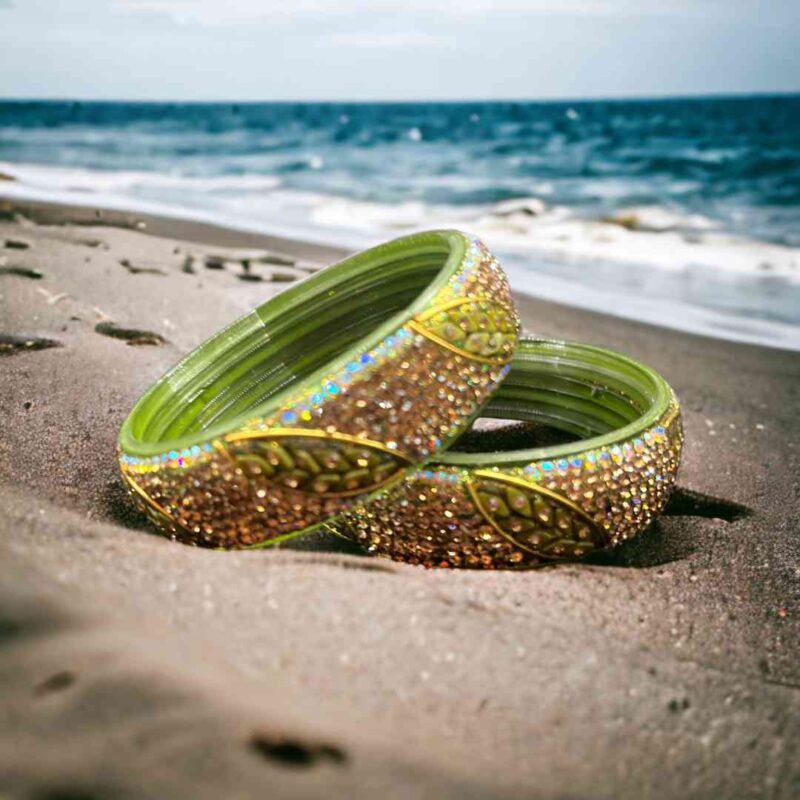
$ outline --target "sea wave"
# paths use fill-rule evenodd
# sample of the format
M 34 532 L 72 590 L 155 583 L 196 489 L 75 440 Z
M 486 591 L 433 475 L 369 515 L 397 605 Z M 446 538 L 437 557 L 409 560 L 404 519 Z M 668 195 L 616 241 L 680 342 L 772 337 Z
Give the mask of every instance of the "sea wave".
M 758 277 L 767 275 L 794 283 L 800 282 L 800 248 L 771 243 L 728 232 L 711 218 L 658 205 L 624 206 L 602 217 L 582 215 L 567 206 L 549 203 L 545 196 L 516 197 L 457 205 L 410 200 L 393 203 L 358 200 L 343 196 L 283 188 L 279 175 L 237 174 L 204 176 L 143 171 L 109 171 L 0 162 L 0 173 L 23 187 L 86 196 L 112 195 L 168 202 L 190 198 L 194 207 L 242 216 L 252 221 L 280 227 L 285 221 L 295 226 L 306 225 L 316 232 L 335 233 L 338 241 L 391 232 L 411 231 L 426 227 L 467 227 L 500 248 L 518 253 L 538 253 L 560 258 L 617 261 L 676 272 L 704 267 Z M 306 159 L 295 162 L 307 166 Z
M 0 162 L 0 173 L 11 180 L 0 181 L 0 195 L 139 210 L 217 222 L 242 229 L 285 235 L 357 248 L 406 232 L 435 227 L 457 227 L 478 234 L 502 257 L 516 290 L 571 304 L 727 338 L 800 349 L 800 249 L 731 233 L 710 217 L 657 205 L 620 207 L 607 216 L 587 216 L 536 195 L 468 205 L 433 204 L 419 200 L 385 203 L 284 187 L 279 176 L 250 174 L 205 176 L 135 171 L 107 171 Z
M 334 230 L 383 231 L 403 231 L 429 227 L 465 227 L 491 242 L 495 248 L 519 254 L 541 254 L 552 258 L 591 261 L 599 259 L 676 272 L 696 271 L 705 268 L 756 278 L 769 276 L 800 285 L 800 249 L 754 239 L 725 232 L 711 219 L 699 214 L 684 214 L 666 207 L 654 206 L 624 207 L 608 216 L 600 218 L 583 217 L 563 206 L 550 206 L 540 197 L 518 198 L 485 206 L 465 207 L 436 206 L 414 201 L 392 204 L 356 201 L 347 197 L 305 197 L 311 221 L 315 227 Z
M 281 185 L 279 176 L 250 174 L 208 175 L 188 175 L 177 172 L 165 173 L 151 171 L 105 170 L 32 164 L 5 163 L 0 161 L 0 172 L 7 177 L 24 185 L 43 190 L 88 193 L 116 192 L 122 194 L 151 190 L 157 191 L 176 189 L 182 192 L 225 193 L 240 194 L 273 190 Z

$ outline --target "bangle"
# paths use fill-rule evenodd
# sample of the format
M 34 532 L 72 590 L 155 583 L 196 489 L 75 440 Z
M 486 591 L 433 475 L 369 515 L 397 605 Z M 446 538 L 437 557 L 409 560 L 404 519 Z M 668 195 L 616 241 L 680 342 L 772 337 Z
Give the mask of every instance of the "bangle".
M 141 397 L 122 426 L 119 439 L 121 473 L 135 501 L 162 530 L 181 541 L 227 548 L 268 544 L 304 532 L 400 478 L 451 442 L 468 427 L 507 372 L 518 338 L 519 324 L 503 271 L 482 243 L 457 231 L 436 231 L 404 237 L 346 259 L 282 292 L 204 343 L 171 370 Z
M 424 566 L 503 568 L 528 567 L 556 559 L 577 558 L 614 545 L 644 529 L 664 507 L 680 461 L 683 437 L 679 404 L 667 382 L 652 369 L 615 352 L 586 345 L 549 340 L 522 339 L 508 375 L 484 412 L 484 416 L 524 421 L 557 429 L 572 440 L 555 446 L 503 452 L 471 453 L 452 450 L 439 454 L 372 503 L 361 504 L 327 526 L 329 530 L 363 544 L 372 553 Z

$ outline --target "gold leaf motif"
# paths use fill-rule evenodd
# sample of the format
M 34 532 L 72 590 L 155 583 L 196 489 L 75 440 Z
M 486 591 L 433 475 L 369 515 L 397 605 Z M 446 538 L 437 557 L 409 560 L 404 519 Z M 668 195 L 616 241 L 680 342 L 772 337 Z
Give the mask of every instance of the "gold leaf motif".
M 251 482 L 273 484 L 292 490 L 328 497 L 347 497 L 367 494 L 401 477 L 411 461 L 408 457 L 379 442 L 344 434 L 302 429 L 274 429 L 229 436 L 225 447 L 227 454 Z
M 489 471 L 476 471 L 468 487 L 474 503 L 493 528 L 520 548 L 540 557 L 551 558 L 579 557 L 608 545 L 606 532 L 575 503 L 558 493 L 523 479 Z
M 467 358 L 487 363 L 501 363 L 510 359 L 518 334 L 518 322 L 513 313 L 503 306 L 489 300 L 477 297 L 467 297 L 432 308 L 409 323 L 409 327 L 446 348 Z

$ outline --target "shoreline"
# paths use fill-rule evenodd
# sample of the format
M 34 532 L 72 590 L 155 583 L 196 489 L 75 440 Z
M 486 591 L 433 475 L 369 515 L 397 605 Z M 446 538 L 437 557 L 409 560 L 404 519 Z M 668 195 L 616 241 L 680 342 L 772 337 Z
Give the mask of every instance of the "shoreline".
M 578 257 L 537 251 L 499 250 L 495 244 L 494 251 L 499 252 L 516 294 L 563 305 L 567 307 L 645 323 L 678 331 L 729 341 L 800 352 L 800 325 L 783 320 L 741 315 L 732 308 L 728 310 L 690 304 L 661 295 L 660 283 L 664 278 L 661 267 L 639 267 L 634 263 L 625 265 L 586 253 Z M 50 208 L 52 220 L 71 219 L 86 225 L 98 207 L 111 219 L 139 218 L 149 220 L 151 230 L 170 235 L 176 228 L 184 238 L 203 237 L 206 242 L 212 237 L 231 246 L 287 246 L 304 258 L 308 253 L 326 263 L 408 231 L 387 232 L 385 236 L 367 236 L 357 231 L 307 229 L 292 225 L 275 225 L 195 208 L 177 207 L 103 192 L 94 198 L 67 191 L 43 190 L 15 182 L 0 182 L 0 207 L 4 202 L 42 214 Z M 650 289 L 634 294 L 618 292 L 619 269 L 624 269 L 634 283 L 650 282 Z M 700 290 L 706 294 L 724 290 L 729 277 L 718 275 Z M 579 276 L 585 268 L 608 276 L 608 286 L 599 278 L 584 286 Z M 653 241 L 647 246 L 669 251 L 670 243 Z M 715 275 L 711 267 L 701 267 L 699 274 Z
M 165 238 L 174 238 L 197 244 L 221 247 L 259 248 L 290 253 L 299 259 L 330 261 L 343 258 L 352 251 L 346 248 L 313 240 L 231 226 L 199 213 L 194 218 L 189 209 L 174 209 L 174 215 L 158 208 L 156 203 L 150 209 L 146 203 L 139 207 L 128 205 L 121 197 L 119 204 L 99 205 L 87 202 L 66 202 L 62 200 L 19 198 L 4 192 L 5 187 L 0 182 L 0 218 L 19 213 L 45 225 L 109 226 L 136 230 Z
M 516 295 L 528 331 L 612 347 L 654 366 L 672 384 L 682 403 L 687 438 L 678 483 L 684 494 L 650 530 L 598 560 L 524 573 L 427 570 L 368 557 L 320 533 L 278 549 L 223 553 L 180 545 L 155 534 L 127 503 L 116 466 L 116 433 L 136 398 L 187 351 L 274 292 L 336 255 L 316 246 L 137 214 L 26 206 L 3 207 L 0 200 L 0 242 L 17 242 L 0 253 L 17 272 L 0 275 L 0 334 L 52 344 L 1 355 L 0 414 L 5 423 L 0 442 L 0 630 L 5 633 L 0 708 L 0 791 L 15 796 L 261 798 L 266 786 L 275 798 L 520 798 L 532 796 L 614 798 L 794 797 L 800 781 L 800 620 L 797 469 L 799 354 L 707 338 Z M 275 257 L 251 267 L 259 279 L 246 278 L 241 259 L 255 248 Z M 109 325 L 146 335 L 139 341 L 109 335 Z

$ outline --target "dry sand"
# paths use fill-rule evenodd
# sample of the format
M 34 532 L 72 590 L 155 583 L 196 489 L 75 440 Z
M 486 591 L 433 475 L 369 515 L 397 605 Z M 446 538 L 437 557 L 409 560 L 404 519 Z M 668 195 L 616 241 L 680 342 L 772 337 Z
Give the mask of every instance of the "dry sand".
M 519 298 L 527 330 L 615 346 L 653 364 L 671 381 L 684 403 L 687 443 L 678 492 L 666 516 L 641 538 L 594 562 L 526 573 L 436 572 L 368 558 L 321 534 L 284 550 L 218 553 L 177 545 L 155 535 L 129 508 L 116 475 L 114 438 L 135 397 L 188 349 L 286 283 L 240 279 L 241 265 L 208 270 L 202 258 L 235 248 L 262 248 L 301 259 L 301 272 L 338 255 L 333 250 L 176 221 L 29 204 L 0 210 L 0 352 L 0 410 L 0 796 L 54 800 L 114 798 L 472 798 L 791 798 L 800 793 L 800 546 L 798 542 L 798 429 L 800 358 L 795 354 L 714 341 Z M 159 335 L 166 343 L 136 346 L 94 330 L 98 322 Z M 250 271 L 266 276 L 291 267 L 252 263 Z M 38 337 L 60 346 L 37 349 L 21 345 Z

